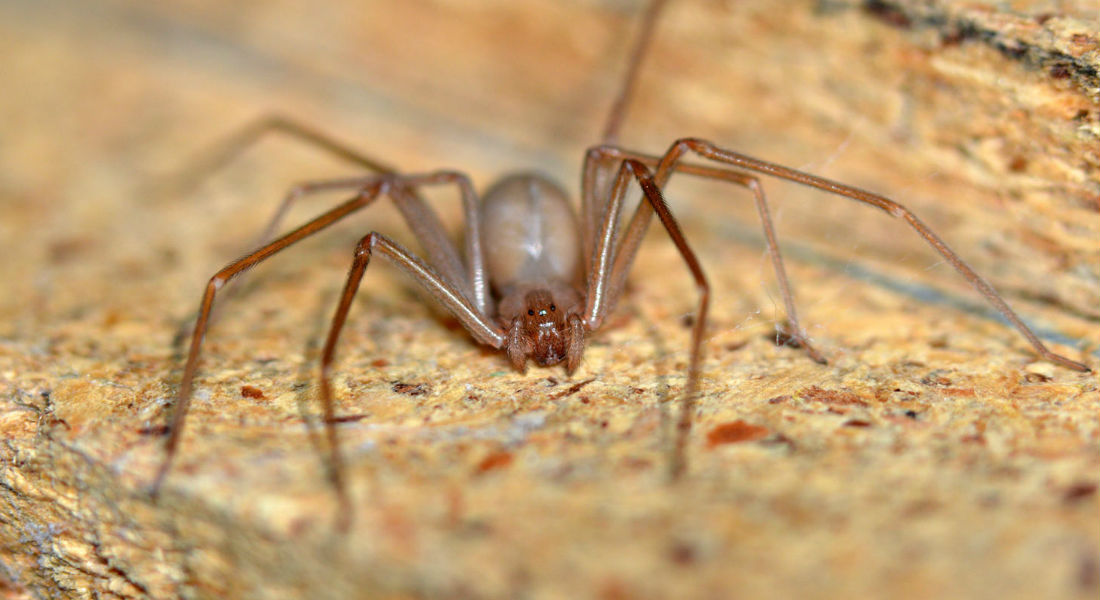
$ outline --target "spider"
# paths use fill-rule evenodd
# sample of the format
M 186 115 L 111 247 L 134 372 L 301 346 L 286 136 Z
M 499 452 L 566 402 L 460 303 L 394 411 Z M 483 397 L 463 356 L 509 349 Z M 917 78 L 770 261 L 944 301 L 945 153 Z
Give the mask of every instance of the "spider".
M 248 128 L 232 146 L 248 145 L 265 131 L 280 130 L 374 172 L 368 176 L 310 182 L 291 189 L 266 230 L 268 239 L 293 201 L 320 191 L 347 190 L 354 194 L 341 204 L 222 268 L 210 278 L 202 297 L 167 436 L 165 457 L 152 486 L 156 495 L 179 448 L 204 337 L 210 322 L 214 302 L 224 285 L 257 264 L 386 196 L 394 203 L 426 254 L 425 260 L 374 230 L 358 241 L 350 269 L 320 357 L 320 398 L 331 459 L 330 478 L 340 500 L 344 523 L 351 511 L 337 431 L 331 380 L 337 342 L 365 272 L 376 253 L 408 274 L 460 322 L 476 341 L 502 351 L 513 368 L 524 372 L 529 361 L 545 367 L 562 364 L 570 375 L 579 367 L 587 339 L 598 330 L 623 294 L 624 283 L 648 226 L 656 215 L 698 287 L 698 302 L 690 339 L 690 356 L 669 464 L 672 478 L 680 477 L 686 470 L 686 447 L 691 431 L 710 291 L 703 269 L 661 193 L 673 173 L 712 179 L 747 188 L 753 196 L 794 339 L 819 364 L 827 361 L 813 346 L 800 325 L 759 174 L 791 181 L 876 207 L 905 222 L 987 299 L 1027 340 L 1043 359 L 1083 372 L 1088 366 L 1050 351 L 988 284 L 908 209 L 884 196 L 735 152 L 698 138 L 677 139 L 662 155 L 635 152 L 615 144 L 640 67 L 665 0 L 654 0 L 649 6 L 600 143 L 586 150 L 583 166 L 579 216 L 561 187 L 537 172 L 506 175 L 479 197 L 465 174 L 450 170 L 406 175 L 293 121 L 275 117 Z M 459 191 L 465 223 L 464 257 L 448 237 L 438 216 L 418 195 L 422 188 L 451 185 Z M 626 195 L 636 183 L 643 196 L 625 226 L 621 223 Z M 705 162 L 684 162 L 689 156 Z

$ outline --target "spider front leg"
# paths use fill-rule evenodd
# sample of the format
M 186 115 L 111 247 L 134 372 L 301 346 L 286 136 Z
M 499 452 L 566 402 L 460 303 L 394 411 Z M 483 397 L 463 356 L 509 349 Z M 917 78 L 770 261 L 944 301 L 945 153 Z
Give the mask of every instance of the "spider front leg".
M 359 242 L 349 274 L 323 348 L 320 364 L 321 400 L 327 437 L 330 447 L 332 483 L 337 491 L 341 505 L 338 526 L 343 529 L 351 522 L 351 506 L 344 475 L 344 465 L 337 434 L 334 403 L 331 382 L 331 368 L 334 361 L 336 345 L 363 276 L 375 249 L 409 275 L 456 317 L 478 342 L 500 349 L 505 344 L 505 332 L 488 318 L 462 291 L 447 282 L 423 261 L 382 234 L 371 232 Z
M 492 302 L 485 276 L 484 257 L 481 239 L 477 198 L 468 177 L 458 172 L 441 171 L 432 174 L 408 176 L 404 178 L 410 189 L 396 190 L 390 196 L 416 238 L 420 241 L 433 264 L 452 285 L 464 286 L 468 282 L 473 284 L 467 292 L 472 293 L 476 304 L 486 313 L 491 312 Z M 414 190 L 418 185 L 455 184 L 459 191 L 468 234 L 466 238 L 466 266 L 456 251 L 437 215 Z M 258 245 L 264 245 L 271 241 L 291 206 L 300 199 L 326 191 L 360 188 L 380 178 L 375 175 L 305 182 L 295 185 L 287 192 L 258 239 Z
M 894 217 L 902 219 L 965 278 L 979 293 L 1019 331 L 1043 359 L 1076 370 L 1086 372 L 1092 371 L 1087 365 L 1058 354 L 1048 349 L 998 293 L 926 225 L 905 207 L 883 196 L 854 187 L 720 148 L 707 141 L 691 138 L 685 138 L 675 142 L 660 160 L 655 178 L 658 183 L 664 182 L 673 170 L 689 172 L 702 170 L 706 168 L 680 164 L 683 157 L 690 152 L 709 160 L 790 181 L 877 207 Z M 651 214 L 641 205 L 629 225 L 627 237 L 635 246 L 629 251 L 636 252 L 640 236 L 631 237 L 637 229 L 644 232 Z
M 637 181 L 643 192 L 643 204 L 656 214 L 679 252 L 694 279 L 699 295 L 699 302 L 692 330 L 689 366 L 677 427 L 677 432 L 670 460 L 670 477 L 676 481 L 687 469 L 686 448 L 693 422 L 702 354 L 702 342 L 706 324 L 710 293 L 709 284 L 698 260 L 662 196 L 658 183 L 647 167 L 639 160 L 627 158 L 622 162 L 604 208 L 598 235 L 592 246 L 586 294 L 585 325 L 590 331 L 598 328 L 621 294 L 622 288 L 609 283 L 625 278 L 626 272 L 633 263 L 634 254 L 630 254 L 620 263 L 624 255 L 621 250 L 633 239 L 628 232 L 617 248 L 611 248 L 616 237 L 623 199 L 631 176 Z M 594 191 L 585 184 L 583 202 L 588 206 L 595 200 L 587 195 Z M 586 183 L 590 180 L 586 169 Z
M 814 361 L 824 365 L 827 361 L 811 343 L 800 322 L 762 185 L 755 176 L 726 169 L 708 167 L 683 163 L 675 163 L 656 176 L 654 181 L 663 186 L 673 171 L 735 184 L 746 188 L 753 192 L 758 213 L 760 217 L 768 250 L 784 302 L 792 337 L 799 346 L 803 347 Z M 628 265 L 633 261 L 653 210 L 647 202 L 639 205 L 631 219 L 615 257 L 614 275 L 605 284 L 607 294 L 616 299 L 624 288 Z M 621 161 L 625 159 L 636 160 L 652 168 L 657 168 L 662 163 L 660 158 L 620 149 L 612 146 L 599 146 L 589 150 L 586 158 L 584 184 L 586 190 L 590 191 L 598 187 L 600 175 L 610 160 Z M 600 214 L 601 207 L 586 206 L 585 215 Z M 584 197 L 593 197 L 591 193 Z M 617 213 L 613 218 L 618 219 Z
M 380 178 L 376 175 L 337 179 L 310 181 L 294 185 L 286 194 L 267 225 L 251 247 L 263 247 L 272 242 L 278 227 L 293 203 L 299 199 L 323 192 L 340 190 L 359 191 Z M 230 278 L 233 284 L 221 291 L 221 306 L 241 290 L 248 276 L 247 272 L 242 272 Z M 174 347 L 185 339 L 189 329 L 193 329 L 198 313 L 180 323 L 173 341 Z M 207 324 L 217 321 L 219 311 L 212 311 Z

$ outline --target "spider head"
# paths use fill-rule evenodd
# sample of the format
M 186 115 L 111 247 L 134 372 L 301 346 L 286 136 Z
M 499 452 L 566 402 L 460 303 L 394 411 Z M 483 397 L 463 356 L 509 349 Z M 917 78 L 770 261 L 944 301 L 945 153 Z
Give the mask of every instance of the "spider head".
M 584 334 L 580 317 L 576 312 L 577 300 L 574 294 L 556 294 L 544 288 L 536 288 L 526 292 L 512 311 L 506 351 L 514 367 L 522 371 L 529 357 L 541 366 L 551 366 L 566 361 L 566 369 L 571 373 L 579 363 L 584 341 Z
M 537 289 L 527 293 L 525 297 L 525 311 L 519 316 L 524 335 L 531 343 L 529 356 L 542 366 L 556 365 L 566 357 L 566 326 L 565 311 L 558 307 L 550 293 L 543 289 Z

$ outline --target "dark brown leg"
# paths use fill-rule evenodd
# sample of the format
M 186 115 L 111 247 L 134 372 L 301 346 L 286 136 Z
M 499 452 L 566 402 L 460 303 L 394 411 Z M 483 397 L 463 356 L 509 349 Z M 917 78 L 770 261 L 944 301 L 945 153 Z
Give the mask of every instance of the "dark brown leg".
M 343 458 L 339 447 L 331 380 L 331 368 L 334 361 L 336 345 L 363 276 L 369 264 L 373 251 L 377 250 L 420 284 L 461 322 L 476 340 L 499 349 L 505 342 L 505 332 L 490 320 L 459 290 L 450 285 L 424 262 L 399 245 L 377 232 L 372 232 L 362 239 L 357 246 L 354 259 L 322 352 L 320 369 L 321 385 L 321 400 L 331 456 L 331 479 L 340 499 L 341 508 L 337 526 L 344 530 L 351 521 L 351 506 L 344 475 Z
M 411 190 L 390 194 L 413 234 L 425 248 L 430 261 L 445 279 L 454 286 L 462 288 L 477 304 L 485 314 L 490 314 L 492 301 L 489 293 L 480 233 L 480 216 L 476 195 L 467 177 L 462 173 L 442 171 L 433 173 L 408 176 L 403 179 Z M 468 233 L 466 237 L 467 267 L 463 267 L 463 262 L 436 214 L 414 191 L 420 185 L 455 184 L 459 191 Z M 282 221 L 294 202 L 305 197 L 322 192 L 359 189 L 379 179 L 378 175 L 354 177 L 304 182 L 293 186 L 284 198 L 253 247 L 263 246 L 272 241 Z M 240 289 L 243 280 L 247 279 L 247 272 L 234 277 L 233 285 L 221 292 L 222 305 Z M 182 323 L 175 340 L 182 340 L 193 325 L 193 318 Z M 213 311 L 207 324 L 216 322 L 218 311 Z
M 1017 329 L 1043 359 L 1075 370 L 1087 372 L 1092 370 L 1085 365 L 1049 350 L 990 285 L 971 268 L 930 229 L 905 207 L 880 195 L 720 148 L 702 140 L 686 138 L 674 143 L 660 161 L 655 178 L 658 183 L 663 185 L 672 170 L 701 171 L 702 167 L 692 166 L 683 170 L 678 164 L 685 154 L 692 152 L 707 159 L 783 179 L 842 196 L 877 207 L 894 216 L 902 219 L 945 259 Z M 629 260 L 636 251 L 651 215 L 644 204 L 639 207 L 628 226 L 622 246 L 628 241 L 631 245 L 618 251 L 615 264 Z M 612 289 L 622 284 L 613 280 L 610 285 Z
M 269 243 L 275 236 L 282 221 L 294 203 L 305 197 L 329 191 L 354 190 L 359 189 L 374 181 L 378 180 L 378 175 L 369 175 L 336 179 L 309 181 L 297 184 L 290 188 L 256 241 L 257 246 Z
M 348 200 L 298 228 L 225 267 L 212 277 L 201 301 L 181 382 L 166 444 L 166 457 L 157 474 L 152 487 L 153 496 L 157 494 L 176 453 L 188 410 L 202 342 L 209 324 L 215 296 L 227 283 L 247 270 L 286 248 L 368 205 L 381 193 L 387 193 L 399 206 L 413 196 L 416 186 L 449 183 L 456 183 L 461 187 L 467 206 L 476 206 L 476 200 L 468 181 L 463 175 L 450 172 L 440 172 L 421 175 L 401 176 L 383 176 L 367 183 L 356 197 Z M 474 284 L 458 286 L 448 283 L 446 294 L 460 296 L 464 306 L 471 306 L 478 317 L 475 321 L 484 322 L 480 308 L 475 305 L 476 297 L 467 292 Z M 492 345 L 500 343 L 502 339 L 495 331 L 472 325 L 473 321 L 458 314 L 478 341 Z M 471 272 L 477 272 L 473 280 L 483 282 L 481 294 L 486 295 L 487 277 L 484 272 L 479 239 L 472 246 L 478 258 L 471 260 Z M 476 233 L 479 216 L 475 214 L 473 224 Z M 454 300 L 440 298 L 446 307 Z M 460 271 L 454 276 L 461 280 L 464 276 Z M 444 280 L 431 271 L 433 277 Z M 415 232 L 418 226 L 410 223 Z
M 662 196 L 656 181 L 646 166 L 638 160 L 627 158 L 622 163 L 610 194 L 599 235 L 594 246 L 589 274 L 585 314 L 585 325 L 591 330 L 599 326 L 615 299 L 608 293 L 608 283 L 618 276 L 616 269 L 628 269 L 633 262 L 629 261 L 620 266 L 617 251 L 614 266 L 611 261 L 611 244 L 615 240 L 618 221 L 629 178 L 631 174 L 642 188 L 645 203 L 656 214 L 683 258 L 695 281 L 700 297 L 695 321 L 692 330 L 689 367 L 670 463 L 670 475 L 675 481 L 686 471 L 686 447 L 693 421 L 702 353 L 702 342 L 709 303 L 709 285 L 698 261 Z M 628 240 L 624 237 L 619 247 Z
M 191 398 L 193 381 L 197 370 L 199 356 L 216 294 L 228 282 L 245 271 L 299 241 L 324 229 L 352 213 L 366 206 L 376 198 L 382 186 L 380 181 L 367 187 L 357 195 L 282 237 L 231 263 L 216 273 L 209 281 L 200 304 L 198 315 L 192 335 L 190 347 L 175 405 L 165 449 L 166 455 L 152 485 L 152 495 L 156 497 L 178 448 Z
M 481 236 L 480 214 L 477 196 L 467 176 L 463 173 L 450 171 L 439 171 L 431 173 L 404 176 L 400 179 L 404 185 L 394 187 L 389 194 L 410 229 L 423 248 L 430 263 L 448 283 L 463 290 L 485 314 L 491 314 L 492 307 Z M 454 184 L 459 192 L 464 214 L 466 255 L 465 266 L 438 216 L 416 192 L 421 186 Z M 378 176 L 361 177 L 308 182 L 294 186 L 284 199 L 260 239 L 261 244 L 266 243 L 273 237 L 281 221 L 293 202 L 310 194 L 352 187 L 361 187 Z
M 263 246 L 271 242 L 275 237 L 279 226 L 293 203 L 304 197 L 328 191 L 350 190 L 355 191 L 378 179 L 378 175 L 371 175 L 338 179 L 310 181 L 295 185 L 286 194 L 267 225 L 255 241 L 249 248 L 255 248 Z M 233 284 L 221 292 L 219 308 L 239 291 L 248 277 L 248 272 L 237 275 L 233 280 Z M 187 330 L 193 326 L 193 318 L 182 323 L 175 340 L 181 340 L 186 336 Z M 220 313 L 216 310 L 211 313 L 208 323 L 216 322 Z
M 826 360 L 813 346 L 801 325 L 772 222 L 765 194 L 757 178 L 750 175 L 726 169 L 676 163 L 671 167 L 675 172 L 724 181 L 748 188 L 753 194 L 764 232 L 765 238 L 794 338 L 816 362 L 824 364 Z M 633 259 L 645 230 L 639 227 L 629 227 L 620 246 L 625 252 L 615 257 L 615 264 L 617 268 L 600 289 L 608 296 L 605 315 L 613 308 L 625 284 L 626 273 Z M 603 146 L 590 150 L 585 163 L 585 192 L 594 188 L 600 170 L 606 170 L 610 159 L 617 163 L 627 158 L 637 160 L 650 167 L 656 167 L 660 162 L 660 158 Z M 638 212 L 644 209 L 640 205 L 630 223 L 638 223 Z M 619 209 L 613 218 L 617 221 Z M 644 208 L 649 215 L 650 206 Z
M 394 169 L 338 140 L 331 136 L 279 114 L 270 114 L 257 119 L 206 149 L 177 174 L 164 183 L 162 189 L 154 190 L 152 196 L 158 197 L 165 193 L 174 194 L 183 194 L 229 163 L 270 134 L 280 134 L 316 148 L 335 157 L 371 171 L 376 175 L 395 173 Z M 297 198 L 317 191 L 355 187 L 352 183 L 356 178 L 324 182 L 307 183 L 292 189 L 284 199 L 253 247 L 267 244 L 275 235 L 278 225 L 291 205 Z M 238 290 L 244 277 L 238 277 L 234 286 L 222 293 L 223 302 Z M 191 320 L 182 323 L 173 345 L 185 337 Z M 347 182 L 350 186 L 343 186 L 340 182 Z
M 687 150 L 709 159 L 773 176 L 839 195 L 880 208 L 891 215 L 904 220 L 934 249 L 946 260 L 1020 332 L 1043 359 L 1076 370 L 1086 372 L 1091 370 L 1088 366 L 1058 354 L 1048 349 L 993 288 L 971 268 L 929 228 L 905 207 L 887 198 L 861 189 L 831 181 L 792 169 L 719 148 L 706 141 L 688 138 L 675 142 L 665 158 L 675 162 Z

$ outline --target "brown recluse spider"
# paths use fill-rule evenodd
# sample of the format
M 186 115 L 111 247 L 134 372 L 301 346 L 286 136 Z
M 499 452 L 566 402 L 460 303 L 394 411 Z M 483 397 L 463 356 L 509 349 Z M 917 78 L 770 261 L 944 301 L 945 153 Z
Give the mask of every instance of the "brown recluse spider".
M 654 0 L 648 8 L 620 92 L 613 105 L 601 144 L 588 149 L 584 160 L 579 223 L 564 190 L 540 174 L 523 173 L 506 176 L 488 190 L 480 200 L 464 173 L 449 171 L 404 175 L 327 137 L 285 119 L 272 118 L 243 133 L 234 145 L 245 146 L 266 131 L 276 130 L 293 135 L 376 173 L 368 176 L 306 183 L 290 190 L 266 231 L 272 233 L 292 201 L 322 190 L 352 190 L 353 197 L 221 269 L 210 279 L 202 298 L 166 441 L 166 455 L 152 486 L 156 495 L 177 452 L 190 401 L 202 344 L 216 295 L 227 282 L 286 248 L 386 196 L 392 200 L 428 256 L 426 262 L 379 232 L 370 232 L 357 244 L 350 271 L 322 350 L 320 362 L 320 395 L 331 459 L 330 476 L 341 503 L 340 521 L 347 525 L 351 508 L 337 434 L 331 379 L 336 344 L 365 271 L 376 252 L 407 273 L 462 323 L 476 341 L 505 352 L 512 367 L 523 372 L 529 359 L 544 367 L 563 363 L 569 375 L 579 366 L 587 337 L 598 330 L 619 299 L 647 227 L 655 214 L 679 252 L 698 289 L 699 299 L 691 335 L 689 365 L 670 462 L 671 477 L 680 477 L 686 469 L 686 446 L 692 424 L 709 297 L 707 278 L 661 193 L 673 172 L 728 182 L 748 189 L 753 195 L 794 338 L 817 363 L 826 361 L 807 339 L 797 315 L 762 186 L 754 172 L 794 182 L 874 206 L 906 222 L 1024 336 L 1042 358 L 1082 372 L 1090 369 L 1085 365 L 1050 351 L 991 287 L 909 210 L 884 196 L 727 150 L 695 137 L 676 140 L 663 155 L 648 155 L 614 145 L 640 66 L 664 0 Z M 454 186 L 460 194 L 465 221 L 465 259 L 460 255 L 437 216 L 417 194 L 427 186 Z M 633 181 L 639 185 L 643 198 L 623 230 L 619 225 L 625 196 Z M 707 160 L 708 165 L 683 162 L 688 155 Z

